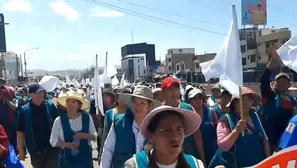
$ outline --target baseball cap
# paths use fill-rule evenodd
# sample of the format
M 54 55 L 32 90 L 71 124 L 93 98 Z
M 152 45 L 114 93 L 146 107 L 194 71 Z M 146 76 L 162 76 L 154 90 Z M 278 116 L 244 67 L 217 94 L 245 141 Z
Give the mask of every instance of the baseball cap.
M 199 89 L 195 89 L 197 88 L 194 89 L 189 92 L 188 98 L 190 99 L 193 98 L 198 94 L 202 94 L 204 96 L 203 92 Z
M 180 83 L 179 80 L 172 77 L 168 77 L 166 78 L 162 81 L 161 88 L 164 89 L 171 87 L 172 84 L 178 84 L 180 87 Z
M 39 93 L 43 91 L 45 91 L 45 90 L 40 84 L 36 83 L 32 84 L 31 83 L 28 87 L 29 94 L 30 93 Z
M 290 76 L 286 73 L 278 73 L 280 74 L 276 75 L 275 80 L 276 80 L 280 78 L 285 78 L 289 80 L 290 81 L 291 80 Z

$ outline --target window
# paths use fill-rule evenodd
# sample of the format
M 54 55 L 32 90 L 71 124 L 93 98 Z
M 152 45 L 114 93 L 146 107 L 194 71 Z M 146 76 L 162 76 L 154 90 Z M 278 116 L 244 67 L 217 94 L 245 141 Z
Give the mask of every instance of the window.
M 182 49 L 179 49 L 179 52 L 182 52 Z
M 242 58 L 242 65 L 246 65 L 246 58 Z
M 172 70 L 171 66 L 169 66 L 168 69 L 170 72 Z
M 195 63 L 195 69 L 199 69 L 199 63 Z
M 139 63 L 139 58 L 138 61 Z
M 138 64 L 138 69 L 140 69 L 140 66 Z
M 251 56 L 251 62 L 250 60 L 251 63 L 256 62 L 256 55 L 254 54 L 252 55 Z
M 143 74 L 146 74 L 146 70 L 144 70 Z
M 183 62 L 181 65 L 181 70 L 184 70 L 185 68 L 185 64 Z
M 278 43 L 278 39 L 274 40 L 272 40 L 271 43 L 271 45 L 275 45 L 273 44 Z
M 176 70 L 179 71 L 180 69 L 179 64 L 176 65 Z
M 260 61 L 261 57 L 260 55 L 258 59 L 259 59 Z
M 241 53 L 245 53 L 246 51 L 246 45 L 242 45 L 241 48 Z
M 269 48 L 270 46 L 270 42 L 266 42 L 266 48 Z
M 168 62 L 171 62 L 171 58 L 168 58 Z

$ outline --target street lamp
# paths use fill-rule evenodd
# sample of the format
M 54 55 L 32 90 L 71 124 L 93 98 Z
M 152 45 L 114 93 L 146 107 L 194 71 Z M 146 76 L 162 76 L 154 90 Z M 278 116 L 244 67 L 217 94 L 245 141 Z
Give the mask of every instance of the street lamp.
M 26 54 L 27 51 L 35 50 L 38 50 L 40 48 L 38 47 L 34 48 L 32 48 L 25 50 L 24 55 L 24 59 L 25 69 L 25 73 L 26 81 L 28 84 L 28 80 L 27 67 Z

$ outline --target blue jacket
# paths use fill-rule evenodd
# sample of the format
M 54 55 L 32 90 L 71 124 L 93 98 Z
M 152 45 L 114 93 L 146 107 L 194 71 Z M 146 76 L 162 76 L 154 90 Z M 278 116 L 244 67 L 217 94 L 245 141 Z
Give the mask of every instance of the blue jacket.
M 26 131 L 24 132 L 25 136 L 25 143 L 29 153 L 37 152 L 36 151 L 36 146 L 35 139 L 33 131 L 33 126 L 31 114 L 30 103 L 28 103 L 21 107 L 21 113 L 23 113 L 25 117 L 25 129 Z M 54 108 L 56 108 L 52 102 L 45 100 L 45 104 L 47 116 L 49 126 L 51 129 L 54 121 L 53 114 L 53 110 L 57 110 Z

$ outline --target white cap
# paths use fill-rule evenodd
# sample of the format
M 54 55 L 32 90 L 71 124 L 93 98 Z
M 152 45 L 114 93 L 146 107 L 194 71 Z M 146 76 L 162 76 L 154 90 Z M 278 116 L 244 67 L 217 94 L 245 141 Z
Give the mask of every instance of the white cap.
M 185 87 L 185 91 L 190 90 L 188 89 L 194 88 L 192 85 L 188 85 Z
M 200 94 L 204 95 L 202 91 L 199 89 L 194 89 L 190 91 L 188 97 L 189 99 L 194 97 L 198 94 Z

